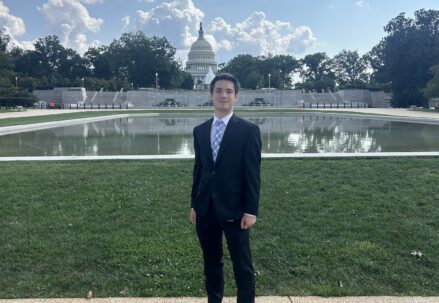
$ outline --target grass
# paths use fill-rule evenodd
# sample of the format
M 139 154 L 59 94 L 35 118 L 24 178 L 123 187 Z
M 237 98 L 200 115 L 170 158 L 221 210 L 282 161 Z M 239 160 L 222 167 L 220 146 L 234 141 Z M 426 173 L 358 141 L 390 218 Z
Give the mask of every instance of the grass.
M 191 183 L 192 161 L 91 161 L 67 162 L 0 162 L 0 298 L 55 297 L 83 297 L 90 288 L 97 297 L 132 296 L 204 296 L 201 254 L 193 226 L 188 223 L 189 194 Z M 311 295 L 334 296 L 357 295 L 439 295 L 439 193 L 437 187 L 439 176 L 439 158 L 430 158 L 363 159 L 300 159 L 264 160 L 262 164 L 262 181 L 260 215 L 251 236 L 257 280 L 257 295 Z M 226 295 L 235 294 L 229 257 L 226 253 Z M 413 250 L 422 251 L 422 258 L 411 255 Z
M 133 113 L 133 111 L 89 111 L 85 112 L 69 113 L 52 115 L 34 116 L 26 117 L 8 118 L 0 119 L 0 127 L 20 125 L 24 125 L 29 124 L 47 122 L 68 120 L 84 118 L 105 116 L 122 114 Z

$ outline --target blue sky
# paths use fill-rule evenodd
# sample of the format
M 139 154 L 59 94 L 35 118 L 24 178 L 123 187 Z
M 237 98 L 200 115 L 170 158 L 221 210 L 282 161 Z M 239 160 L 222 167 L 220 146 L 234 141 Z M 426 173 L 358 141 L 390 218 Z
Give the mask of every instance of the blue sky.
M 269 53 L 278 54 L 289 54 L 299 58 L 307 54 L 318 52 L 325 52 L 332 57 L 343 49 L 358 50 L 362 55 L 377 44 L 384 35 L 383 27 L 401 12 L 405 12 L 407 16 L 413 16 L 413 12 L 422 8 L 439 10 L 439 0 L 300 0 L 173 0 L 0 0 L 0 26 L 4 26 L 12 37 L 15 44 L 24 48 L 31 48 L 35 39 L 55 33 L 60 39 L 64 46 L 73 48 L 82 54 L 90 46 L 102 44 L 107 45 L 124 32 L 143 30 L 147 36 L 166 36 L 178 50 L 177 56 L 185 61 L 191 44 L 198 36 L 198 24 L 202 20 L 206 38 L 217 52 L 217 62 L 225 62 L 238 54 L 249 53 L 255 56 Z

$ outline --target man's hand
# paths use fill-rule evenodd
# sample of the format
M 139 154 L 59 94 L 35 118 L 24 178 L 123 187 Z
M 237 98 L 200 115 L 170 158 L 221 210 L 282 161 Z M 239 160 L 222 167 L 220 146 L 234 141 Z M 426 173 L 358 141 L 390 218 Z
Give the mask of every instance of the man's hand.
M 246 214 L 245 213 L 241 220 L 241 229 L 247 229 L 253 226 L 256 222 L 256 217 L 254 216 L 250 216 Z
M 192 208 L 191 207 L 190 214 L 190 218 L 189 218 L 191 223 L 194 224 L 196 224 L 196 213 L 194 209 Z

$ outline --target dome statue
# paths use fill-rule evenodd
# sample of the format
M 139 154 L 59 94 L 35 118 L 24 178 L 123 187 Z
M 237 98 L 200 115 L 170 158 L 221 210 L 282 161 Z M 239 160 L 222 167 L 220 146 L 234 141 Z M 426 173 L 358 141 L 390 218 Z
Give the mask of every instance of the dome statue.
M 200 24 L 199 37 L 192 45 L 188 56 L 188 60 L 186 64 L 186 71 L 190 73 L 194 80 L 195 87 L 199 88 L 203 86 L 204 82 L 209 71 L 210 68 L 214 74 L 217 72 L 217 63 L 215 59 L 215 55 L 210 44 L 204 37 L 204 31 L 201 22 Z

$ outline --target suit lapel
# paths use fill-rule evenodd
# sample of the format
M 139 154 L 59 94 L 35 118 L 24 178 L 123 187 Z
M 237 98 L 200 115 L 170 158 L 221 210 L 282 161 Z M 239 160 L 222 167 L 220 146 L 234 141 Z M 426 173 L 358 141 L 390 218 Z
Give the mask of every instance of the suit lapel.
M 203 126 L 203 131 L 201 135 L 202 135 L 202 139 L 204 142 L 208 147 L 208 153 L 209 163 L 213 166 L 214 164 L 212 156 L 211 139 L 211 129 L 213 122 L 213 117 L 206 122 L 206 124 L 204 128 Z
M 234 115 L 236 114 L 233 114 L 229 121 L 225 130 L 225 132 L 221 141 L 220 146 L 218 153 L 217 158 L 215 163 L 218 163 L 221 158 L 224 149 L 227 148 L 229 142 L 233 136 L 233 134 L 238 128 L 239 122 L 240 122 L 239 118 Z

